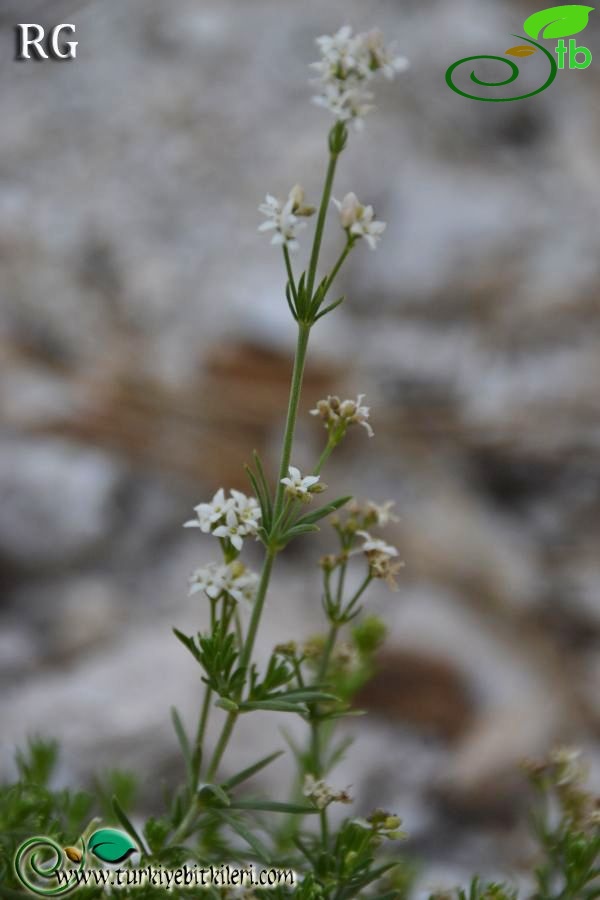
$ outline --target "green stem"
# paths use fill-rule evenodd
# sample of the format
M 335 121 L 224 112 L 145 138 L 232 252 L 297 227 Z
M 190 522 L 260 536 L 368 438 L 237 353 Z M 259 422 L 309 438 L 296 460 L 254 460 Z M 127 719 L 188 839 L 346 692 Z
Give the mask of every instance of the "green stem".
M 323 300 L 324 300 L 333 282 L 345 260 L 353 247 L 354 241 L 349 238 L 343 251 L 331 272 L 327 280 L 323 296 Z
M 313 470 L 313 474 L 316 475 L 320 474 L 323 466 L 328 459 L 335 447 L 336 443 L 329 440 L 324 449 L 316 465 Z
M 211 707 L 212 690 L 207 684 L 205 687 L 204 697 L 195 743 L 195 752 L 198 762 L 196 770 L 193 774 L 194 782 L 192 786 L 192 790 L 196 791 L 201 769 L 201 752 Z
M 267 592 L 274 561 L 277 551 L 270 549 L 266 554 L 249 625 L 248 631 L 240 659 L 240 666 L 248 671 L 250 664 L 254 645 Z M 229 712 L 208 769 L 207 779 L 210 783 L 215 775 L 234 728 L 239 714 L 235 712 Z
M 343 593 L 344 588 L 345 578 L 347 567 L 347 559 L 341 564 L 338 578 L 338 582 L 336 596 L 336 606 L 339 612 L 341 604 Z
M 283 246 L 283 254 L 289 283 L 293 298 L 296 303 L 298 299 L 297 291 L 290 258 L 289 251 L 285 243 Z
M 196 795 L 194 794 L 192 801 L 184 817 L 170 839 L 170 846 L 177 845 L 187 837 L 191 833 L 193 826 L 198 814 L 198 807 Z
M 297 344 L 288 407 L 281 457 L 273 514 L 273 521 L 276 521 L 282 510 L 284 495 L 284 486 L 281 480 L 287 476 L 290 462 L 303 377 L 310 329 L 310 325 L 299 322 Z
M 326 676 L 332 652 L 336 642 L 339 629 L 339 625 L 336 623 L 331 626 L 325 646 L 316 678 L 317 684 L 322 683 Z
M 349 613 L 352 609 L 352 608 L 360 598 L 370 583 L 373 579 L 370 569 L 367 575 L 347 605 L 344 611 L 345 614 Z
M 326 850 L 329 842 L 329 834 L 327 812 L 326 808 L 320 811 L 321 838 L 323 850 Z
M 335 154 L 330 154 L 324 187 L 318 215 L 310 261 L 309 266 L 307 284 L 307 291 L 308 297 L 312 299 L 314 284 L 327 212 L 331 196 L 338 156 Z

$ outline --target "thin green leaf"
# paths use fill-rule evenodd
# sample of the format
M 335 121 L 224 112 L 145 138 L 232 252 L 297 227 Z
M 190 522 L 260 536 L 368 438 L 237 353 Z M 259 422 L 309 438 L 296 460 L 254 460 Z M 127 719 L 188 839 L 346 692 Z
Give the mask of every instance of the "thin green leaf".
M 285 294 L 289 309 L 295 321 L 297 321 L 298 317 L 296 309 L 294 303 L 294 301 L 290 287 L 291 287 L 289 281 L 286 285 Z
M 334 768 L 336 764 L 340 762 L 344 757 L 345 753 L 354 742 L 354 738 L 352 736 L 348 736 L 340 742 L 336 748 L 332 750 L 326 764 L 326 769 L 330 770 Z
M 126 832 L 135 842 L 141 852 L 145 855 L 149 855 L 145 845 L 137 831 L 122 808 L 116 796 L 112 796 L 112 805 L 115 816 Z
M 236 832 L 254 851 L 260 861 L 268 865 L 271 861 L 271 855 L 269 850 L 262 842 L 239 818 L 227 812 L 221 811 L 220 815 L 224 822 L 226 822 L 232 830 Z
M 298 763 L 301 764 L 304 758 L 304 753 L 285 727 L 280 727 L 280 732 Z
M 320 720 L 324 721 L 324 720 L 341 718 L 358 717 L 362 717 L 368 713 L 364 710 L 359 710 L 347 709 L 345 710 L 329 712 L 323 715 L 319 716 Z
M 298 689 L 287 692 L 283 692 L 266 699 L 284 700 L 295 703 L 326 702 L 338 702 L 340 698 L 332 694 L 321 691 L 308 689 Z
M 230 809 L 241 809 L 259 811 L 283 813 L 303 815 L 308 814 L 314 814 L 320 812 L 315 807 L 304 805 L 283 802 L 254 800 L 232 800 Z
M 200 654 L 194 640 L 190 637 L 184 634 L 176 628 L 173 628 L 173 632 L 178 639 L 194 657 L 196 661 L 201 662 Z
M 192 753 L 189 741 L 179 713 L 176 707 L 172 705 L 171 710 L 171 717 L 174 729 L 176 733 L 182 752 L 186 766 L 188 776 L 191 780 L 192 770 Z
M 338 299 L 338 300 L 331 304 L 321 311 L 317 315 L 314 320 L 315 322 L 332 311 L 340 305 L 344 301 L 345 297 L 343 296 Z
M 272 762 L 284 753 L 280 750 L 264 757 L 225 781 L 222 785 L 224 790 L 229 790 L 245 781 L 266 767 Z
M 244 467 L 249 479 L 261 509 L 262 521 L 268 524 L 269 518 L 269 512 L 266 499 L 260 487 L 256 477 L 250 466 L 246 464 Z
M 198 788 L 198 795 L 200 798 L 204 794 L 211 794 L 221 802 L 224 806 L 229 807 L 231 803 L 230 799 L 221 786 L 210 783 L 205 783 Z
M 319 530 L 318 526 L 311 524 L 301 524 L 299 525 L 295 525 L 282 536 L 281 540 L 288 543 L 292 538 L 309 533 L 318 532 Z
M 255 710 L 268 711 L 292 712 L 302 715 L 306 715 L 306 709 L 300 704 L 289 702 L 274 700 L 257 700 L 255 701 L 247 701 L 239 704 L 239 710 L 242 712 L 247 712 Z
M 295 525 L 312 524 L 320 520 L 330 514 L 338 510 L 352 499 L 351 494 L 337 499 L 315 510 L 300 518 L 296 521 Z
M 260 456 L 255 449 L 253 452 L 253 457 L 255 464 L 257 473 L 265 495 L 268 501 L 269 509 L 272 512 L 272 501 L 269 483 L 266 477 Z
M 299 837 L 294 837 L 294 844 L 306 858 L 315 870 L 317 867 L 317 862 L 314 856 L 310 852 L 304 843 Z

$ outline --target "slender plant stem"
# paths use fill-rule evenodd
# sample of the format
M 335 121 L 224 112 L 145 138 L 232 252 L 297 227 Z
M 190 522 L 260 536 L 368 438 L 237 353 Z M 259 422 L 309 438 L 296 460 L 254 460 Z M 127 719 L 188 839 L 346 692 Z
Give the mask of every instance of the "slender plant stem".
M 327 213 L 330 200 L 338 157 L 336 154 L 330 154 L 322 197 L 318 215 L 310 261 L 309 266 L 307 284 L 307 291 L 309 298 L 312 298 L 313 291 L 321 245 Z
M 247 669 L 250 665 L 254 644 L 262 613 L 275 557 L 277 550 L 268 550 L 264 560 L 263 567 L 246 639 L 240 658 L 240 666 Z M 206 776 L 209 782 L 214 778 L 220 762 L 229 741 L 238 717 L 238 712 L 232 711 L 228 715 L 215 750 Z
M 338 578 L 338 582 L 336 596 L 336 605 L 338 609 L 340 608 L 342 599 L 345 581 L 345 577 L 347 568 L 347 561 L 345 558 L 340 567 Z
M 327 810 L 326 808 L 320 811 L 321 838 L 323 850 L 326 850 L 329 842 L 329 832 L 328 823 Z
M 293 298 L 296 303 L 298 298 L 289 251 L 287 245 L 283 243 L 283 254 L 289 283 Z
M 367 575 L 355 593 L 350 600 L 345 608 L 344 612 L 346 613 L 351 612 L 352 608 L 358 601 L 370 583 L 373 579 L 370 569 Z
M 238 713 L 229 711 L 218 742 L 215 748 L 207 774 L 207 782 L 212 783 L 222 757 L 237 721 Z
M 321 471 L 323 466 L 328 459 L 337 444 L 329 440 L 326 445 L 314 469 L 313 470 L 313 474 L 318 475 Z
M 324 292 L 323 300 L 324 300 L 332 284 L 345 260 L 352 249 L 354 241 L 349 239 L 346 244 L 344 249 L 327 279 L 326 286 Z
M 316 678 L 317 684 L 320 684 L 326 677 L 332 652 L 334 648 L 337 638 L 339 629 L 339 625 L 337 623 L 331 625 L 320 663 Z
M 195 741 L 195 753 L 199 754 L 202 748 L 211 707 L 212 690 L 207 684 L 205 687 L 204 698 Z M 197 767 L 197 772 L 194 773 L 194 779 L 195 783 L 192 786 L 193 791 L 197 789 L 197 784 L 201 769 L 201 760 L 199 756 L 200 763 Z
M 273 512 L 273 521 L 276 521 L 281 512 L 284 496 L 284 485 L 280 482 L 287 475 L 290 462 L 303 377 L 310 329 L 309 325 L 299 322 L 296 352 L 292 377 L 286 422 L 282 448 L 280 465 Z

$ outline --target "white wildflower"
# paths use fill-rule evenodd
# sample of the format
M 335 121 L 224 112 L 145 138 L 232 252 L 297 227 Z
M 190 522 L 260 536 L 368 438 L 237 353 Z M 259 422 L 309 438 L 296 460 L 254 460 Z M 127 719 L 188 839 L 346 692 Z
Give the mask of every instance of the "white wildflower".
M 380 527 L 384 527 L 390 523 L 399 521 L 399 517 L 392 512 L 395 502 L 389 499 L 382 504 L 378 504 L 372 501 L 367 501 L 365 510 L 368 517 L 374 519 L 374 524 Z
M 372 72 L 381 71 L 384 76 L 389 80 L 393 80 L 396 73 L 401 73 L 407 70 L 409 66 L 408 60 L 404 57 L 395 55 L 394 47 L 386 47 L 383 34 L 379 29 L 374 29 L 363 36 L 363 47 L 370 57 L 369 63 L 369 67 Z
M 195 507 L 196 519 L 184 523 L 184 527 L 199 527 L 203 533 L 211 533 L 218 537 L 229 539 L 236 550 L 241 550 L 244 537 L 256 535 L 260 526 L 261 510 L 257 501 L 254 497 L 249 497 L 239 491 L 232 490 L 228 499 L 222 487 L 214 496 L 210 503 L 202 503 Z
M 203 533 L 208 533 L 212 530 L 212 526 L 224 516 L 233 503 L 232 499 L 226 499 L 224 491 L 221 487 L 214 496 L 210 503 L 202 503 L 194 508 L 197 518 L 184 523 L 184 527 L 199 527 Z
M 319 810 L 324 810 L 331 802 L 351 803 L 352 799 L 347 790 L 337 791 L 321 779 L 316 779 L 312 774 L 306 774 L 304 779 L 303 790 L 304 796 L 308 797 Z
M 226 566 L 214 563 L 211 563 L 194 571 L 189 579 L 189 595 L 191 596 L 199 592 L 204 592 L 209 598 L 216 599 L 223 592 L 224 586 L 224 571 Z
M 358 127 L 362 127 L 362 119 L 372 108 L 373 95 L 369 88 L 370 84 L 379 72 L 391 80 L 397 72 L 404 71 L 409 63 L 403 58 L 395 55 L 395 51 L 385 46 L 382 33 L 375 30 L 354 35 L 350 26 L 343 26 L 335 35 L 316 38 L 322 58 L 310 66 L 318 74 L 315 82 L 320 92 L 312 99 L 316 104 L 325 108 L 333 114 L 337 120 L 344 122 L 352 120 Z
M 366 394 L 359 394 L 355 400 L 348 399 L 341 401 L 339 397 L 330 395 L 325 399 L 318 401 L 316 407 L 310 411 L 310 415 L 319 416 L 324 420 L 325 427 L 329 430 L 339 430 L 343 436 L 348 425 L 359 424 L 363 426 L 371 438 L 374 433 L 369 423 L 368 423 L 370 408 L 361 404 Z
M 385 222 L 374 220 L 374 211 L 372 206 L 362 206 L 355 193 L 351 192 L 345 196 L 341 202 L 332 197 L 332 201 L 339 211 L 342 226 L 350 236 L 356 239 L 363 237 L 371 249 L 375 249 L 378 241 L 385 230 L 386 226 Z
M 356 130 L 361 131 L 364 127 L 363 119 L 374 107 L 371 102 L 374 97 L 372 92 L 361 87 L 350 88 L 342 91 L 337 86 L 330 84 L 325 84 L 321 93 L 313 98 L 315 104 L 324 108 L 333 114 L 335 118 L 343 122 L 353 120 Z
M 360 530 L 356 533 L 364 540 L 359 552 L 370 553 L 374 552 L 384 554 L 390 557 L 394 557 L 398 555 L 398 550 L 394 546 L 387 544 L 383 539 L 375 538 L 366 531 Z
M 238 551 L 242 549 L 243 543 L 243 538 L 245 533 L 244 526 L 240 524 L 235 510 L 231 508 L 227 512 L 225 518 L 225 522 L 213 530 L 214 536 L 221 538 L 228 539 L 231 543 Z
M 285 485 L 286 492 L 290 497 L 308 502 L 311 498 L 311 494 L 319 492 L 324 489 L 324 486 L 319 484 L 320 480 L 320 476 L 303 476 L 300 470 L 293 466 L 289 466 L 288 471 L 288 477 L 281 478 L 281 483 Z
M 346 400 L 341 403 L 339 413 L 342 419 L 349 424 L 358 424 L 365 428 L 369 437 L 372 437 L 374 433 L 368 421 L 370 408 L 361 404 L 366 394 L 359 394 L 355 400 Z
M 295 185 L 290 192 L 287 200 L 284 204 L 271 194 L 267 194 L 264 202 L 257 208 L 267 219 L 259 227 L 259 232 L 275 231 L 271 243 L 275 245 L 284 245 L 292 252 L 298 249 L 297 232 L 306 227 L 306 223 L 299 219 L 313 215 L 315 208 L 304 204 L 304 192 L 300 185 Z
M 224 593 L 238 601 L 253 602 L 258 582 L 258 575 L 246 568 L 239 560 L 228 564 L 211 563 L 194 571 L 190 577 L 189 582 L 190 586 L 189 591 L 190 596 L 202 591 L 211 599 L 216 599 Z

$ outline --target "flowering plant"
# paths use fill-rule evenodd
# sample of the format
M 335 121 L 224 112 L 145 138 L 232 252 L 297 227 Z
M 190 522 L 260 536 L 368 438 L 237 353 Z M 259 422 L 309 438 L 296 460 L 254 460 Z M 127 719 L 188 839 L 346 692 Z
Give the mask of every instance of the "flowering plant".
M 181 847 L 205 835 L 207 822 L 218 832 L 229 827 L 242 841 L 237 852 L 257 854 L 257 836 L 241 810 L 279 814 L 284 822 L 271 828 L 271 845 L 261 851 L 264 857 L 291 860 L 304 875 L 298 894 L 352 897 L 383 877 L 388 867 L 374 864 L 375 849 L 384 837 L 399 838 L 399 821 L 393 814 L 376 810 L 369 820 L 345 819 L 336 836 L 331 833 L 328 809 L 332 803 L 352 803 L 348 789 L 331 787 L 325 779 L 342 750 L 331 746 L 335 720 L 349 713 L 352 693 L 369 675 L 372 657 L 385 632 L 376 617 L 360 618 L 363 595 L 374 578 L 384 579 L 393 587 L 400 567 L 397 549 L 370 531 L 393 521 L 392 503 L 360 505 L 343 496 L 318 504 L 316 496 L 328 490 L 320 477 L 329 457 L 355 423 L 373 435 L 363 393 L 354 400 L 328 395 L 310 412 L 322 420 L 326 433 L 322 454 L 307 473 L 293 464 L 293 442 L 311 328 L 344 300 L 328 300 L 337 275 L 352 249 L 362 241 L 375 250 L 386 225 L 376 219 L 372 206 L 361 204 L 353 192 L 338 201 L 332 194 L 337 163 L 348 141 L 348 122 L 360 126 L 371 106 L 373 82 L 380 73 L 390 79 L 407 64 L 388 50 L 379 31 L 355 35 L 346 26 L 333 36 L 318 38 L 321 58 L 314 66 L 318 91 L 314 102 L 330 111 L 336 120 L 328 136 L 329 159 L 322 196 L 317 207 L 307 202 L 302 186 L 295 184 L 284 201 L 269 193 L 258 209 L 264 219 L 258 231 L 272 234 L 271 243 L 281 248 L 286 277 L 285 296 L 297 329 L 297 343 L 278 476 L 273 486 L 257 453 L 247 470 L 252 495 L 219 489 L 211 501 L 196 505 L 194 519 L 184 524 L 219 539 L 221 558 L 192 573 L 189 592 L 204 595 L 210 606 L 212 628 L 208 634 L 175 634 L 202 667 L 205 694 L 195 738 L 191 741 L 177 713 L 174 720 L 187 762 L 188 781 L 177 810 L 155 850 Z M 328 634 L 300 645 L 292 641 L 274 648 L 264 673 L 260 673 L 252 657 L 276 557 L 289 543 L 313 531 L 330 518 L 340 547 L 321 560 L 324 608 L 328 623 Z M 272 753 L 225 781 L 221 775 L 228 746 L 240 716 L 259 710 L 298 714 L 308 725 L 309 738 L 306 750 L 296 748 L 297 786 L 289 802 L 240 800 L 235 788 L 278 756 Z M 328 211 L 336 210 L 344 242 L 339 256 L 327 274 L 317 277 Z M 291 258 L 300 248 L 299 235 L 316 212 L 316 223 L 307 269 L 297 276 Z M 227 714 L 211 758 L 205 761 L 206 730 L 213 705 Z M 240 558 L 245 542 L 250 537 L 262 543 L 264 552 L 261 574 L 250 573 Z M 361 559 L 363 571 L 357 590 L 346 591 L 346 572 Z M 242 600 L 251 605 L 249 624 L 245 630 L 237 607 Z M 305 824 L 317 817 L 317 829 Z
M 24 838 L 38 832 L 60 841 L 66 861 L 81 862 L 82 854 L 72 839 L 79 834 L 81 846 L 99 821 L 91 813 L 116 821 L 127 834 L 126 848 L 138 848 L 143 863 L 167 869 L 192 861 L 203 866 L 228 862 L 259 863 L 296 872 L 296 879 L 265 888 L 207 886 L 205 895 L 338 900 L 367 896 L 382 900 L 408 896 L 410 869 L 381 854 L 386 842 L 402 839 L 401 822 L 394 813 L 376 808 L 363 819 L 342 813 L 353 802 L 349 787 L 329 784 L 330 775 L 347 745 L 335 737 L 337 719 L 352 714 L 351 698 L 371 675 L 374 655 L 386 632 L 382 621 L 361 611 L 364 595 L 375 578 L 395 589 L 402 564 L 397 549 L 377 532 L 395 519 L 392 501 L 359 503 L 344 496 L 319 504 L 316 496 L 328 490 L 320 474 L 351 426 L 360 424 L 371 438 L 370 411 L 361 393 L 356 399 L 323 398 L 310 413 L 322 421 L 326 436 L 321 454 L 308 473 L 293 464 L 294 437 L 310 330 L 344 300 L 328 300 L 335 279 L 350 252 L 363 240 L 372 251 L 377 247 L 386 226 L 351 192 L 338 202 L 332 194 L 337 164 L 348 140 L 348 124 L 361 127 L 373 100 L 372 84 L 379 74 L 391 79 L 407 62 L 388 50 L 379 31 L 356 35 L 346 26 L 333 35 L 319 38 L 315 102 L 336 118 L 328 136 L 329 159 L 319 210 L 306 202 L 303 189 L 295 184 L 284 202 L 269 193 L 258 209 L 265 219 L 258 230 L 272 233 L 271 243 L 281 248 L 286 276 L 285 295 L 298 335 L 276 484 L 272 484 L 257 453 L 247 471 L 252 494 L 218 489 L 211 501 L 198 504 L 186 526 L 214 539 L 221 556 L 191 573 L 188 591 L 210 606 L 210 628 L 193 636 L 174 632 L 199 665 L 205 695 L 192 736 L 175 707 L 171 714 L 185 765 L 186 780 L 174 794 L 166 812 L 138 827 L 126 810 L 131 805 L 132 779 L 117 773 L 97 786 L 96 797 L 49 788 L 57 747 L 38 740 L 16 758 L 20 779 L 13 785 L 0 785 L 0 881 L 3 899 L 24 897 L 13 866 Z M 530 882 L 532 900 L 591 900 L 600 896 L 600 819 L 597 799 L 586 789 L 577 753 L 564 749 L 526 768 L 539 799 L 532 819 L 540 850 Z M 276 558 L 289 543 L 317 530 L 326 519 L 332 526 L 337 548 L 320 559 L 327 632 L 299 643 L 293 640 L 275 646 L 263 671 L 255 664 L 254 651 Z M 270 752 L 233 774 L 227 764 L 227 751 L 240 717 L 259 711 L 299 716 L 307 729 L 305 747 L 290 740 L 296 771 L 289 799 L 252 797 L 243 792 L 246 782 L 271 764 L 283 751 Z M 515 888 L 474 878 L 468 889 L 429 895 L 431 900 L 517 900 Z M 332 205 L 337 211 L 343 236 L 343 249 L 326 275 L 317 278 L 326 218 Z M 318 213 L 307 268 L 298 278 L 290 255 L 299 249 L 298 236 L 314 213 Z M 263 564 L 257 575 L 240 558 L 249 539 L 263 544 Z M 225 713 L 218 739 L 209 754 L 207 737 L 209 721 L 215 706 Z M 165 891 L 148 883 L 143 889 L 119 889 L 122 898 L 160 898 Z M 41 856 L 31 863 L 38 877 L 55 872 L 60 860 L 45 870 Z M 88 898 L 105 896 L 104 888 L 92 881 L 83 891 Z M 358 587 L 348 591 L 348 570 L 361 566 Z M 239 611 L 242 604 L 251 607 L 247 628 Z M 34 892 L 47 896 L 66 892 L 42 887 Z M 340 814 L 335 828 L 329 811 L 338 804 Z M 198 896 L 183 888 L 172 896 Z

